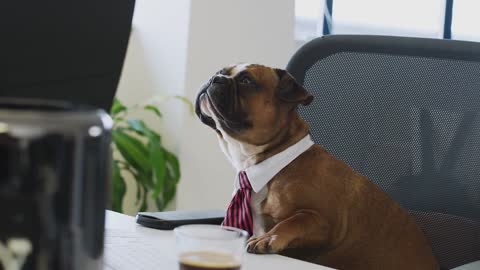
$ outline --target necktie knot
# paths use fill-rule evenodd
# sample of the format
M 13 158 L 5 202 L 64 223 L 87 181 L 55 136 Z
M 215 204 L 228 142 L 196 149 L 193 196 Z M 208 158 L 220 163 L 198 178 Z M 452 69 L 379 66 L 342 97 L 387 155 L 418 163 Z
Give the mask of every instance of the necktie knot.
M 252 190 L 252 187 L 249 181 L 245 171 L 241 171 L 239 174 L 239 183 L 240 189 Z

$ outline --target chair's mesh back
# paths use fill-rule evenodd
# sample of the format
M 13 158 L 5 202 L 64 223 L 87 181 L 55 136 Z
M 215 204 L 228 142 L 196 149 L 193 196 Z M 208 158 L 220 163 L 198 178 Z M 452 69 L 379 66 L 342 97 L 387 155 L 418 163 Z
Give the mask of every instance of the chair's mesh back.
M 303 85 L 316 97 L 310 106 L 298 108 L 301 114 L 309 123 L 314 141 L 322 145 L 333 154 L 347 163 L 356 170 L 367 176 L 413 214 L 429 239 L 442 267 L 449 268 L 480 259 L 480 63 L 472 62 L 392 55 L 346 52 L 334 54 L 319 61 L 307 70 Z

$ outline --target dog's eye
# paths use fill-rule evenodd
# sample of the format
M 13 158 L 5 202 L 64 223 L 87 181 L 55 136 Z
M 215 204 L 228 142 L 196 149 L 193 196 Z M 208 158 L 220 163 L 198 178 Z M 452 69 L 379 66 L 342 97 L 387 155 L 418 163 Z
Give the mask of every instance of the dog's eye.
M 239 81 L 243 84 L 252 84 L 253 82 L 249 77 L 245 76 L 246 77 L 244 77 Z

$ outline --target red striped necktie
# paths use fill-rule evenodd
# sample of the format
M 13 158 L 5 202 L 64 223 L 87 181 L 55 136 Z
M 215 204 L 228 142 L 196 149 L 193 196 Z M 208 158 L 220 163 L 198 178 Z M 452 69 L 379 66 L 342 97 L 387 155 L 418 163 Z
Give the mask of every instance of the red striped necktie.
M 229 205 L 223 223 L 224 226 L 236 227 L 247 231 L 251 236 L 253 231 L 253 222 L 252 213 L 250 205 L 251 199 L 251 194 L 252 188 L 245 172 L 241 171 L 239 174 L 239 185 L 240 187 L 237 191 Z

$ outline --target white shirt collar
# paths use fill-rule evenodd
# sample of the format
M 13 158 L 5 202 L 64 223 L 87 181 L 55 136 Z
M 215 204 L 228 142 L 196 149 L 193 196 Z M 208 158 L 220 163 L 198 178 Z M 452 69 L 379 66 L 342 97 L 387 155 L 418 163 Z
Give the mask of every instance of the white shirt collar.
M 314 143 L 309 134 L 302 139 L 293 145 L 281 152 L 255 165 L 249 167 L 245 169 L 246 173 L 251 185 L 254 192 L 259 192 L 274 176 L 295 159 L 300 155 L 311 147 Z M 235 181 L 235 189 L 239 189 L 239 185 L 238 172 Z

